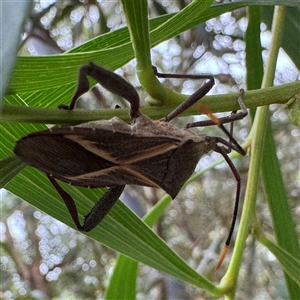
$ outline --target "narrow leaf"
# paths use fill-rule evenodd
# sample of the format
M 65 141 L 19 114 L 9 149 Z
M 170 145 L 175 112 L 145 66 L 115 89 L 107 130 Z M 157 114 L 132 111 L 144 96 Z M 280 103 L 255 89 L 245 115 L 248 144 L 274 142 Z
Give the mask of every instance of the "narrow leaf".
M 108 300 L 123 299 L 133 300 L 136 299 L 136 288 L 135 290 L 136 285 L 137 273 L 138 262 L 127 257 L 123 255 L 118 255 L 118 256 L 114 270 L 109 282 L 109 285 L 106 290 L 106 293 L 104 298 Z
M 297 295 L 295 292 L 292 296 L 291 294 L 291 299 L 299 299 L 300 285 L 300 259 L 284 249 L 282 247 L 278 246 L 261 234 L 258 234 L 258 240 L 273 253 L 273 255 L 277 258 L 285 272 L 286 272 L 291 279 L 293 279 L 295 285 L 294 288 L 294 292 L 298 291 Z
M 19 158 L 14 155 L 12 155 L 2 160 L 0 160 L 0 171 L 1 169 L 0 178 L 0 189 L 4 187 L 7 183 L 17 175 L 22 169 L 26 167 L 26 164 L 22 162 Z

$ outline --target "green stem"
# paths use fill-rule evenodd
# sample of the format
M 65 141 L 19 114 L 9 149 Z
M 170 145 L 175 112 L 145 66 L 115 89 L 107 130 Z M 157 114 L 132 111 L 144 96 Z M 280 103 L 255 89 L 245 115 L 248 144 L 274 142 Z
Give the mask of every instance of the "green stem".
M 135 55 L 136 60 L 137 64 L 136 68 L 137 72 L 140 82 L 145 90 L 155 99 L 165 99 L 165 90 L 156 77 L 153 72 L 152 68 L 150 52 L 150 33 L 148 15 L 148 8 L 147 1 L 145 0 L 134 1 L 130 0 L 122 0 L 122 2 L 128 26 L 130 32 L 130 36 Z
M 228 269 L 219 286 L 222 289 L 230 291 L 228 297 L 233 297 L 238 279 L 238 271 L 241 265 L 243 256 L 243 252 L 250 229 L 250 227 L 255 218 L 255 210 L 260 171 L 262 162 L 265 137 L 269 116 L 268 106 L 264 106 L 257 109 L 252 129 L 250 130 L 254 132 L 251 147 L 251 156 L 248 181 L 247 185 L 244 205 L 236 243 L 230 264 Z M 273 82 L 277 59 L 283 32 L 283 25 L 285 14 L 285 7 L 275 7 L 272 29 L 273 34 L 272 37 L 271 46 L 262 85 L 263 88 L 271 86 Z
M 128 109 L 113 109 L 90 111 L 82 110 L 66 111 L 52 108 L 25 107 L 25 106 L 5 104 L 0 119 L 1 122 L 41 123 L 52 124 L 77 124 L 85 122 L 103 119 L 109 119 L 116 115 L 125 121 L 129 121 Z M 300 82 L 296 81 L 285 85 L 248 91 L 244 96 L 245 105 L 249 108 L 255 108 L 259 106 L 275 103 L 285 103 L 300 92 Z M 238 93 L 233 93 L 222 95 L 211 95 L 203 97 L 200 102 L 204 104 L 211 112 L 223 112 L 235 110 L 239 108 L 236 100 Z M 168 105 L 155 106 L 151 105 L 142 107 L 141 111 L 152 119 L 159 119 L 165 116 L 182 102 L 187 96 L 177 94 Z M 182 116 L 199 115 L 203 113 L 195 105 L 180 115 Z

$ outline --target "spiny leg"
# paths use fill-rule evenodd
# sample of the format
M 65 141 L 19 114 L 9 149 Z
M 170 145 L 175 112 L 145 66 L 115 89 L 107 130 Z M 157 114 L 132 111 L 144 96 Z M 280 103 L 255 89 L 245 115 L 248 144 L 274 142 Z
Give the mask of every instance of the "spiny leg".
M 72 219 L 78 230 L 83 231 L 90 231 L 99 224 L 112 208 L 116 202 L 119 198 L 125 186 L 117 186 L 109 188 L 108 190 L 96 204 L 92 209 L 89 214 L 85 216 L 84 225 L 82 226 L 79 220 L 77 208 L 75 203 L 73 199 L 67 192 L 63 190 L 53 177 L 47 175 L 47 176 L 54 187 L 60 195 L 64 202 L 70 214 Z
M 104 88 L 113 93 L 127 100 L 130 104 L 130 115 L 133 122 L 140 114 L 139 110 L 140 104 L 139 96 L 136 90 L 131 84 L 121 77 L 113 72 L 99 66 L 91 62 L 90 63 L 81 67 L 79 71 L 77 88 L 75 92 L 69 105 L 60 104 L 59 108 L 71 110 L 74 109 L 75 104 L 79 97 L 89 90 L 90 86 L 87 77 L 87 75 L 92 77 L 100 83 Z

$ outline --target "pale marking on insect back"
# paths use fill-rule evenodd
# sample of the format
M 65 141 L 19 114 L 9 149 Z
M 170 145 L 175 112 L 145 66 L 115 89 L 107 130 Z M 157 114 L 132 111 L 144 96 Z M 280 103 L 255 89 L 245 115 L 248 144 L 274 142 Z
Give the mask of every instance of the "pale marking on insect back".
M 74 131 L 74 126 L 70 126 L 70 130 L 73 131 Z
M 163 144 L 165 145 L 160 145 L 149 148 L 139 152 L 134 156 L 126 159 L 126 164 L 131 164 L 140 161 L 163 154 L 177 148 L 179 146 L 176 144 Z
M 151 180 L 146 176 L 145 176 L 134 169 L 133 169 L 128 166 L 122 166 L 121 169 L 127 171 L 129 173 L 130 173 L 136 178 L 148 186 L 158 188 L 160 188 L 160 186 L 156 183 Z
M 107 152 L 98 148 L 97 147 L 98 142 L 92 142 L 88 140 L 84 140 L 80 137 L 76 135 L 74 136 L 70 135 L 66 135 L 65 138 L 67 138 L 75 142 L 82 146 L 88 151 L 95 154 L 100 157 L 105 159 L 113 163 L 116 163 L 116 160 Z
M 91 152 L 102 158 L 103 158 L 113 163 L 118 164 L 122 163 L 124 160 L 126 164 L 128 164 L 144 160 L 167 152 L 177 148 L 180 142 L 176 143 L 168 143 L 160 145 L 155 146 L 151 148 L 148 148 L 138 152 L 133 153 L 131 157 L 128 156 L 128 152 L 124 154 L 125 158 L 119 157 L 121 156 L 115 157 L 111 156 L 111 154 L 97 147 L 98 142 L 92 142 L 88 140 L 84 140 L 81 136 L 77 135 L 65 135 L 65 137 L 83 146 L 86 150 Z
M 160 188 L 160 186 L 151 180 L 147 177 L 140 173 L 136 170 L 131 167 L 126 165 L 127 166 L 114 166 L 103 170 L 99 170 L 94 172 L 87 173 L 77 176 L 65 176 L 64 178 L 74 182 L 74 181 L 78 182 L 82 181 L 83 182 L 87 179 L 95 178 L 99 178 L 102 176 L 109 176 L 111 172 L 121 173 L 120 172 L 120 171 L 124 171 L 130 174 L 136 179 L 141 182 L 142 185 L 150 186 L 151 187 Z

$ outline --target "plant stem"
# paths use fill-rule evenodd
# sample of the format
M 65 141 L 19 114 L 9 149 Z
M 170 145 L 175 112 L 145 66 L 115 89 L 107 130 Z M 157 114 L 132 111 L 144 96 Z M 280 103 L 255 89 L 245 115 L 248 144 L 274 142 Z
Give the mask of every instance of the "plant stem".
M 251 132 L 254 132 L 251 147 L 251 156 L 248 181 L 247 185 L 244 205 L 236 243 L 230 264 L 228 269 L 219 286 L 220 288 L 229 289 L 231 297 L 233 295 L 237 284 L 238 274 L 242 261 L 243 252 L 250 229 L 250 227 L 255 218 L 255 213 L 256 201 L 259 178 L 263 155 L 264 144 L 266 133 L 266 129 L 269 118 L 269 110 L 268 106 L 264 106 L 257 109 Z M 262 84 L 262 89 L 271 86 L 273 82 L 277 59 L 283 31 L 283 25 L 285 14 L 285 7 L 275 7 L 272 29 L 273 34 L 272 37 L 271 45 Z
M 128 109 L 112 109 L 91 111 L 81 110 L 67 111 L 51 108 L 28 107 L 16 105 L 5 104 L 0 118 L 1 122 L 41 123 L 52 124 L 76 124 L 103 119 L 109 119 L 116 115 L 125 121 L 129 121 Z M 274 103 L 285 103 L 291 99 L 295 94 L 300 93 L 300 82 L 296 81 L 285 85 L 254 90 L 246 92 L 244 96 L 245 105 L 249 108 L 253 108 Z M 238 93 L 232 93 L 223 95 L 211 95 L 203 97 L 200 102 L 206 106 L 211 112 L 218 112 L 233 111 L 239 108 L 236 100 Z M 165 116 L 182 102 L 187 97 L 183 95 L 177 95 L 172 102 L 167 105 L 153 106 L 155 105 L 142 106 L 141 111 L 152 119 L 159 119 Z M 200 115 L 202 113 L 197 106 L 192 106 L 180 116 Z

